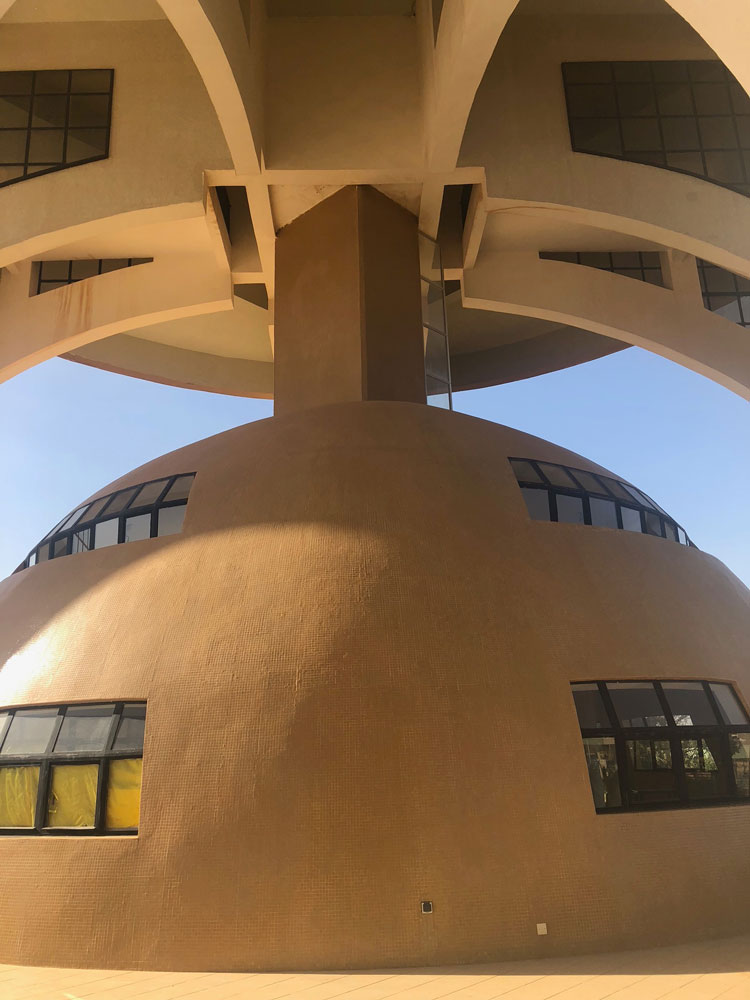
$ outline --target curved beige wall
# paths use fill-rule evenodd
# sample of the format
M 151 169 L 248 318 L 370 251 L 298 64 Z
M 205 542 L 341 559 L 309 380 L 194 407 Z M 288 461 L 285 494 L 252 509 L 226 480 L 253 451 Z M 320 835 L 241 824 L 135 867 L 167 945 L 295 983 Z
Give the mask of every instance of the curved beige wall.
M 250 424 L 166 456 L 122 478 L 120 484 L 197 468 L 183 534 L 69 557 L 23 571 L 2 583 L 0 706 L 119 698 L 148 700 L 141 823 L 138 838 L 0 838 L 0 961 L 75 966 L 201 969 L 331 968 L 460 962 L 657 944 L 736 932 L 750 918 L 748 812 L 743 806 L 602 816 L 595 815 L 569 682 L 591 678 L 712 678 L 735 682 L 750 696 L 750 594 L 712 556 L 656 538 L 609 530 L 530 521 L 506 457 L 513 453 L 594 468 L 587 460 L 517 431 L 419 405 L 358 402 Z M 420 915 L 420 900 L 433 900 L 433 916 Z M 536 937 L 535 923 L 548 922 L 548 937 Z
M 706 181 L 664 169 L 571 151 L 561 67 L 563 61 L 711 59 L 717 56 L 680 18 L 664 16 L 540 17 L 518 15 L 510 21 L 487 68 L 469 117 L 459 160 L 460 166 L 484 165 L 489 209 L 503 210 L 515 202 L 530 203 L 544 209 L 562 206 L 569 220 L 632 235 L 701 256 L 740 273 L 750 273 L 750 199 Z
M 216 116 L 198 72 L 170 24 L 161 21 L 24 24 L 0 23 L 0 64 L 4 70 L 23 69 L 106 67 L 115 69 L 110 157 L 0 188 L 0 216 L 4 220 L 0 237 L 0 266 L 86 235 L 114 216 L 151 209 L 162 211 L 153 221 L 170 220 L 179 206 L 191 204 L 201 211 L 205 168 L 231 168 L 231 162 Z M 129 225 L 151 220 L 137 215 Z

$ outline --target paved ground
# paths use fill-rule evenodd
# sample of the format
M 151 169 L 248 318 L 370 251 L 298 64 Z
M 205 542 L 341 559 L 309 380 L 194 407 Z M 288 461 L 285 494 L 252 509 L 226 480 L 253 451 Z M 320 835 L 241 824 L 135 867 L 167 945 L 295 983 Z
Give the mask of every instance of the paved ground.
M 488 965 L 354 973 L 289 973 L 249 974 L 128 972 L 40 968 L 0 965 L 0 1000 L 149 1000 L 233 1000 L 334 1000 L 388 1000 L 403 997 L 407 1000 L 494 1000 L 552 1000 L 750 1000 L 750 935 L 669 949 Z

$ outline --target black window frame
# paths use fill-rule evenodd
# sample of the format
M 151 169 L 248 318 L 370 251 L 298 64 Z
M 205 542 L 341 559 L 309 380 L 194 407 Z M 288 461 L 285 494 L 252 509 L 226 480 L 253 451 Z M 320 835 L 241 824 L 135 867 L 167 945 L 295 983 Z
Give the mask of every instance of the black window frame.
M 94 259 L 84 258 L 86 261 L 97 265 L 96 273 L 83 277 L 73 277 L 74 264 L 80 259 L 62 260 L 42 260 L 34 262 L 36 269 L 35 295 L 43 294 L 58 287 L 65 286 L 118 270 L 153 262 L 153 257 L 149 258 L 110 258 Z M 67 265 L 67 278 L 44 278 L 45 265 L 53 265 Z M 121 260 L 125 262 L 114 268 L 103 269 L 106 264 L 111 263 L 116 260 Z
M 539 259 L 570 263 L 608 272 L 664 288 L 664 276 L 658 251 L 639 251 L 598 251 L 594 252 L 582 251 L 561 252 L 557 251 L 539 251 Z M 626 254 L 637 257 L 639 263 L 630 265 L 619 264 L 615 258 Z M 658 277 L 658 280 L 650 280 L 650 276 Z M 655 256 L 656 262 L 651 261 Z M 594 262 L 594 257 L 599 262 Z
M 4 70 L 0 72 L 0 97 L 29 97 L 29 107 L 25 126 L 1 126 L 0 132 L 26 132 L 24 160 L 0 162 L 0 167 L 23 167 L 23 175 L 0 181 L 0 188 L 63 170 L 108 158 L 110 151 L 114 86 L 114 68 L 101 68 L 82 67 L 71 69 Z M 108 102 L 106 125 L 86 126 L 70 125 L 71 98 L 80 96 L 107 96 Z M 33 133 L 44 132 L 63 132 L 62 150 L 59 162 L 48 161 L 50 165 L 30 163 L 30 147 Z M 102 153 L 66 163 L 68 141 L 72 132 L 81 131 L 98 131 L 104 133 L 104 149 Z M 33 121 L 35 100 L 37 96 L 65 97 L 65 123 L 61 126 L 34 126 Z M 109 87 L 105 90 L 74 90 L 74 73 L 109 73 Z M 26 93 L 3 90 L 3 77 L 7 75 L 21 75 L 30 74 L 30 90 Z M 67 89 L 46 91 L 39 81 L 40 76 L 53 73 L 67 73 Z
M 610 721 L 610 727 L 591 728 L 579 726 L 582 739 L 614 739 L 621 805 L 595 807 L 597 814 L 604 815 L 626 812 L 646 812 L 678 809 L 750 804 L 750 796 L 740 796 L 737 791 L 728 738 L 733 734 L 750 734 L 750 721 L 741 725 L 724 723 L 718 702 L 711 688 L 711 684 L 724 684 L 731 688 L 746 718 L 750 719 L 747 708 L 735 685 L 728 681 L 687 678 L 640 679 L 636 678 L 622 678 L 603 681 L 585 680 L 573 681 L 570 685 L 573 711 L 577 718 L 573 691 L 577 684 L 596 685 Z M 668 742 L 670 746 L 672 767 L 660 769 L 675 774 L 678 799 L 670 801 L 646 803 L 632 801 L 628 784 L 627 743 L 635 741 Z M 722 753 L 726 766 L 727 796 L 707 799 L 690 799 L 685 774 L 682 740 L 703 740 L 707 738 L 720 738 Z M 666 726 L 625 727 L 620 723 L 607 684 L 640 683 L 653 686 L 667 722 Z M 687 726 L 676 723 L 663 688 L 663 684 L 682 683 L 701 683 L 717 721 L 716 725 Z
M 19 572 L 39 563 L 96 549 L 96 527 L 103 522 L 118 520 L 117 540 L 114 544 L 125 543 L 126 522 L 129 517 L 151 513 L 150 538 L 165 537 L 158 534 L 160 510 L 187 505 L 197 472 L 184 472 L 123 487 L 109 494 L 101 495 L 70 512 L 33 548 L 24 561 L 14 572 Z M 176 481 L 187 476 L 193 477 L 185 499 L 166 500 L 167 495 Z M 156 499 L 147 504 L 138 504 L 137 500 L 144 488 L 160 482 L 165 483 Z M 73 551 L 73 536 L 85 531 L 91 531 L 89 545 L 83 550 Z M 115 497 L 135 491 L 118 512 L 108 511 Z M 87 518 L 87 512 L 97 506 L 93 518 Z M 71 521 L 80 510 L 78 517 Z
M 102 701 L 44 705 L 24 705 L 0 709 L 9 715 L 0 722 L 0 753 L 16 712 L 22 712 L 32 708 L 57 708 L 57 716 L 44 753 L 17 754 L 0 756 L 0 768 L 13 767 L 39 767 L 39 779 L 33 827 L 0 827 L 0 836 L 137 836 L 140 827 L 107 829 L 105 825 L 109 767 L 110 761 L 143 759 L 143 748 L 115 750 L 113 746 L 124 709 L 136 706 L 146 708 L 146 700 L 122 701 Z M 94 827 L 49 827 L 44 825 L 46 820 L 52 766 L 60 764 L 95 764 L 99 766 L 95 812 Z M 53 748 L 60 732 L 67 709 L 110 704 L 114 706 L 104 750 L 54 753 Z
M 750 99 L 734 76 L 720 60 L 709 60 L 595 61 L 562 63 L 562 74 L 571 146 L 574 152 L 652 166 L 692 176 L 748 197 L 750 193 Z M 620 153 L 585 147 L 576 141 L 576 126 L 583 121 L 615 121 Z M 598 87 L 611 96 L 612 113 L 583 114 L 573 106 L 574 93 L 572 88 L 581 86 Z M 652 122 L 659 141 L 647 149 L 627 149 L 623 126 L 624 121 Z M 654 112 L 622 111 L 620 89 L 634 84 L 650 88 Z M 706 144 L 701 133 L 701 123 L 716 119 L 730 119 L 735 146 L 714 146 Z M 742 180 L 729 182 L 710 175 L 707 155 L 734 153 Z M 660 88 L 671 86 L 687 86 L 690 99 L 690 111 L 674 113 L 660 109 Z M 695 122 L 696 145 L 672 144 L 665 137 L 665 124 L 676 120 Z M 700 108 L 700 86 L 725 86 L 727 100 L 725 112 L 711 112 Z M 680 155 L 699 157 L 702 168 L 701 172 L 669 164 L 668 157 Z M 591 75 L 600 79 L 585 80 L 581 67 L 597 67 Z
M 520 489 L 546 491 L 548 495 L 549 521 L 559 523 L 572 523 L 558 521 L 556 495 L 576 497 L 583 501 L 584 525 L 592 526 L 590 499 L 605 499 L 615 504 L 617 529 L 624 530 L 622 512 L 623 508 L 637 511 L 640 517 L 641 533 L 665 538 L 687 547 L 697 548 L 683 528 L 643 491 L 623 481 L 587 470 L 582 470 L 557 463 L 517 456 L 508 458 Z M 550 466 L 563 470 L 577 485 L 570 488 L 554 484 L 544 471 L 544 466 Z M 520 478 L 514 462 L 528 463 L 542 481 L 536 482 Z M 583 474 L 587 480 L 593 480 L 601 486 L 600 493 L 584 487 L 576 478 L 576 474 Z M 659 532 L 647 529 L 654 521 L 658 522 Z M 649 503 L 643 504 L 632 493 L 633 489 Z M 667 525 L 674 529 L 674 537 L 668 533 Z M 680 541 L 680 531 L 685 541 Z
M 728 317 L 722 317 L 744 328 L 750 327 L 750 279 L 746 278 L 701 258 L 695 258 L 700 282 L 703 305 L 708 311 L 715 312 L 729 304 L 725 302 L 719 303 L 719 299 L 729 299 L 736 302 L 739 319 L 732 319 Z M 731 284 L 732 288 L 721 291 L 717 291 L 711 288 L 711 279 L 712 275 L 720 275 L 726 278 L 726 284 Z

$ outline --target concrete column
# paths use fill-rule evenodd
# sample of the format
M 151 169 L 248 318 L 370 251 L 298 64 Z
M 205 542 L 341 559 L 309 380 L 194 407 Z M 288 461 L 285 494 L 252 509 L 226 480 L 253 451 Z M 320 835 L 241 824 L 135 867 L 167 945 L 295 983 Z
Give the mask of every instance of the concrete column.
M 331 403 L 370 400 L 425 402 L 424 367 L 417 220 L 413 215 L 369 186 L 347 186 L 279 231 L 276 248 L 274 392 L 276 415 Z

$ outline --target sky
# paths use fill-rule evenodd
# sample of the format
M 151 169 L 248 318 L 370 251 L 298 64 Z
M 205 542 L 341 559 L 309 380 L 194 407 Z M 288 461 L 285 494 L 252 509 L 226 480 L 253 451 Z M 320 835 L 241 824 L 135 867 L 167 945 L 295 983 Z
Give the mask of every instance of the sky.
M 532 433 L 578 452 L 642 488 L 684 527 L 697 546 L 718 557 L 750 587 L 750 404 L 699 375 L 640 349 L 634 348 L 577 367 L 504 386 L 455 394 L 455 409 Z M 7 484 L 0 492 L 0 579 L 10 574 L 40 538 L 83 499 L 136 466 L 180 446 L 240 424 L 272 415 L 272 403 L 179 389 L 112 374 L 55 358 L 0 385 L 0 459 Z

